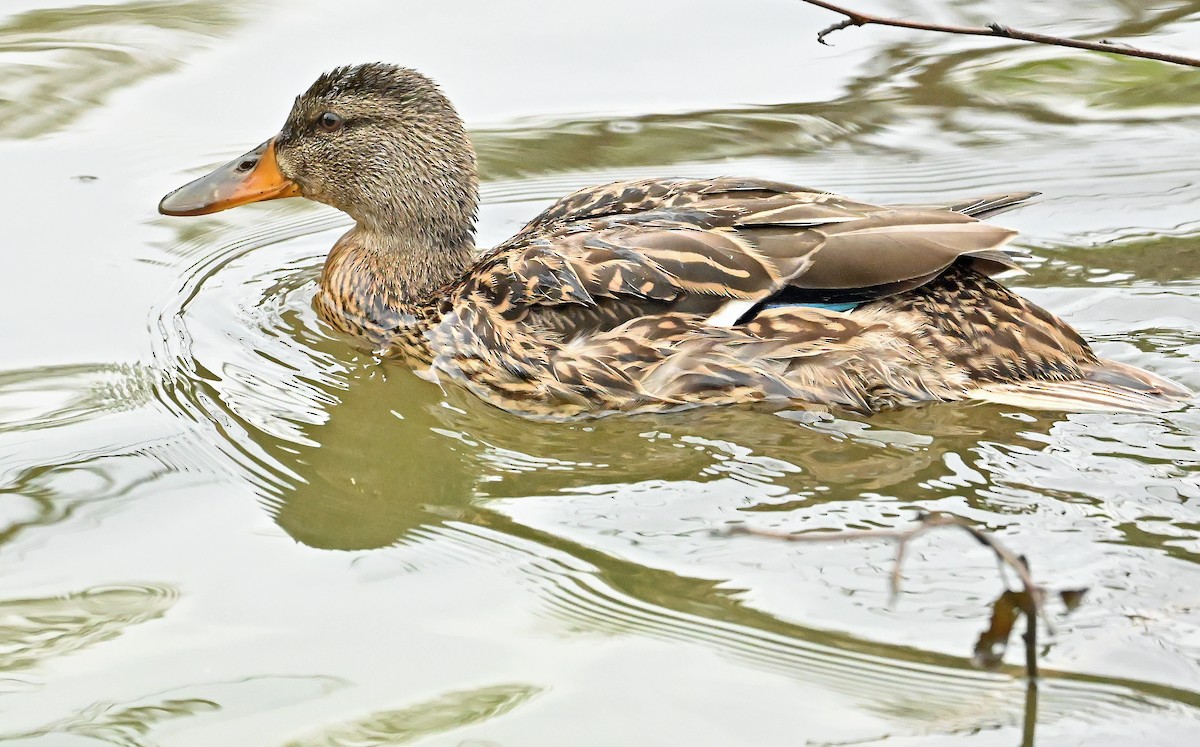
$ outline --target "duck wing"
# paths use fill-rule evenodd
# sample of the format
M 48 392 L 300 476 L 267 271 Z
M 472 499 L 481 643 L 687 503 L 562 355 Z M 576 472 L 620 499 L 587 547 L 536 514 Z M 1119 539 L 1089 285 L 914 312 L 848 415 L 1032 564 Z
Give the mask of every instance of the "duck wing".
M 928 283 L 960 261 L 987 275 L 1015 267 L 1011 253 L 1002 248 L 1016 232 L 981 222 L 967 213 L 974 208 L 1013 204 L 1029 195 L 992 196 L 947 207 L 888 207 L 859 202 L 838 195 L 772 181 L 727 178 L 708 180 L 648 180 L 621 182 L 585 189 L 562 198 L 480 262 L 463 290 L 510 322 L 527 322 L 569 338 L 609 329 L 635 318 L 673 312 L 701 315 L 713 326 L 730 326 L 753 317 L 755 310 L 778 304 L 858 304 L 901 293 Z

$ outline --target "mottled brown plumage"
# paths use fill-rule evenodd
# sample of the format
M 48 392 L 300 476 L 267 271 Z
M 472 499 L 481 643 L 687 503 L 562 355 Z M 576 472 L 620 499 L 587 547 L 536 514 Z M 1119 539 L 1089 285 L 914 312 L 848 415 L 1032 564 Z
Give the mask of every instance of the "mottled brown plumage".
M 348 212 L 357 222 L 328 255 L 315 304 L 323 319 L 435 379 L 457 381 L 494 405 L 527 415 L 554 418 L 674 409 L 701 404 L 785 402 L 866 412 L 927 402 L 978 399 L 1060 409 L 1157 409 L 1190 393 L 1149 372 L 1099 359 L 1069 325 L 997 284 L 990 276 L 1015 266 L 1006 245 L 1014 232 L 978 220 L 1028 199 L 1029 193 L 999 195 L 943 206 L 878 206 L 792 185 L 755 179 L 639 180 L 583 189 L 558 201 L 504 243 L 475 260 L 473 238 L 477 193 L 474 156 L 461 121 L 435 83 L 410 69 L 374 64 L 334 70 L 299 97 L 281 133 L 259 149 L 163 199 L 164 213 L 193 214 L 297 192 Z

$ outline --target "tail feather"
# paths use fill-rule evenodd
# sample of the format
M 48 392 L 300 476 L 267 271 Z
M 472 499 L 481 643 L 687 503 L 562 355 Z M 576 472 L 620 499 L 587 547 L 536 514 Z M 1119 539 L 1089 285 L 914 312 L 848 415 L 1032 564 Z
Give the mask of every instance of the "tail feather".
M 947 209 L 981 219 L 993 216 L 1024 204 L 1029 200 L 1041 194 L 1037 192 L 1016 192 L 1014 193 L 997 193 L 966 200 L 943 206 Z
M 1097 411 L 1155 412 L 1173 409 L 1194 396 L 1191 391 L 1176 383 L 1145 370 L 1113 361 L 1101 359 L 1096 363 L 1083 367 L 1084 378 L 1070 381 L 1029 381 L 985 385 L 971 391 L 968 396 L 972 399 L 1025 408 L 1074 412 Z
M 1027 192 L 997 193 L 959 200 L 953 203 L 908 205 L 896 206 L 911 209 L 935 209 L 948 210 L 981 219 L 990 217 L 1022 205 L 1042 193 L 1027 190 Z

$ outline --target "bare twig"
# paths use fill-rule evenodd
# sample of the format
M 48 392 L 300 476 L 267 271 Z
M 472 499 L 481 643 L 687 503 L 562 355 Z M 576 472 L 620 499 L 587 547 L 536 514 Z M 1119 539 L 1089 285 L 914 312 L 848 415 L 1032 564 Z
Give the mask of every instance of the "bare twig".
M 1039 619 L 1050 628 L 1050 624 L 1042 609 L 1043 590 L 1034 582 L 1025 558 L 1014 553 L 990 535 L 977 528 L 961 517 L 945 514 L 921 514 L 915 527 L 904 529 L 828 532 L 793 534 L 735 525 L 726 534 L 766 537 L 789 542 L 820 543 L 860 540 L 887 540 L 896 543 L 896 556 L 890 580 L 891 595 L 893 602 L 900 591 L 902 567 L 909 544 L 917 537 L 935 528 L 956 527 L 966 532 L 995 555 L 1002 569 L 1006 567 L 1014 572 L 1022 584 L 1021 592 L 1006 591 L 995 605 L 992 627 L 988 632 L 997 631 L 1002 634 L 993 637 L 1006 642 L 1018 611 L 1026 616 L 1027 624 L 1023 637 L 1025 644 L 1025 664 L 1028 677 L 1033 681 L 1038 677 L 1037 650 L 1037 624 Z M 1002 615 L 1011 615 L 1011 619 L 1003 621 L 997 619 Z M 1078 595 L 1083 591 L 1073 591 L 1068 594 Z
M 1023 638 L 1025 645 L 1026 669 L 1031 679 L 1036 681 L 1037 677 L 1037 632 L 1038 610 L 1041 594 L 1041 590 L 1035 588 L 1032 594 L 1032 603 L 1027 605 L 1023 611 L 1026 616 L 1026 628 Z
M 969 534 L 981 544 L 992 550 L 1001 565 L 1014 570 L 1027 593 L 1037 588 L 1023 557 L 1017 555 L 989 535 L 976 528 L 963 518 L 947 514 L 921 514 L 915 527 L 905 529 L 828 532 L 817 532 L 802 534 L 793 534 L 741 526 L 730 528 L 729 533 L 775 538 L 790 542 L 823 543 L 841 541 L 885 539 L 895 541 L 897 545 L 896 561 L 891 578 L 891 590 L 893 602 L 899 591 L 901 572 L 907 546 L 912 540 L 930 530 L 945 527 L 958 527 Z M 1040 605 L 1034 610 L 1040 614 Z
M 1149 59 L 1192 67 L 1200 67 L 1200 59 L 1183 55 L 1147 50 L 1108 40 L 1091 41 L 1024 31 L 996 23 L 981 27 L 945 25 L 876 16 L 848 9 L 824 0 L 801 0 L 801 1 L 842 15 L 846 18 L 820 31 L 817 36 L 818 43 L 827 44 L 826 37 L 831 33 L 854 26 L 877 25 L 954 34 L 997 37 L 1043 44 L 1102 52 L 1125 56 Z
M 1038 685 L 1037 680 L 1030 678 L 1027 682 L 1023 712 L 1022 735 L 1021 747 L 1035 747 L 1036 728 L 1038 717 Z

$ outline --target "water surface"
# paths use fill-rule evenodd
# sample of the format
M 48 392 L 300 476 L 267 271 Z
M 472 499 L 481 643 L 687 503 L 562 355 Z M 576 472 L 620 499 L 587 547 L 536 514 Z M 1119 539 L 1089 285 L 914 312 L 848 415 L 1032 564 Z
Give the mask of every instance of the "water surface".
M 1044 639 L 1035 740 L 1042 744 L 1195 744 L 1200 730 L 1200 407 L 1158 415 L 1030 413 L 994 406 L 938 406 L 865 418 L 729 409 L 553 425 L 526 422 L 376 360 L 331 334 L 310 309 L 318 269 L 347 219 L 296 199 L 186 221 L 153 212 L 162 193 L 274 133 L 295 94 L 331 65 L 380 59 L 415 66 L 438 78 L 469 120 L 484 174 L 481 245 L 494 245 L 568 189 L 621 177 L 749 175 L 801 183 L 878 201 L 924 202 L 1007 189 L 1041 189 L 1039 202 L 1003 217 L 1034 255 L 1013 285 L 1074 323 L 1103 354 L 1200 387 L 1199 86 L 1193 70 L 1053 49 L 871 29 L 842 31 L 826 49 L 811 38 L 832 16 L 794 2 L 611 2 L 585 9 L 564 3 L 105 0 L 77 6 L 9 0 L 0 12 L 0 194 L 5 208 L 0 370 L 0 742 L 24 745 L 205 745 L 1018 744 L 1029 738 L 1019 651 L 996 673 L 973 669 L 969 653 L 1001 584 L 991 556 L 957 534 L 928 534 L 913 551 L 896 605 L 887 599 L 892 550 L 886 544 L 789 545 L 712 533 L 735 522 L 785 531 L 906 526 L 918 510 L 950 511 L 994 532 L 1058 587 L 1089 586 L 1087 602 Z M 1039 11 L 1017 1 L 894 2 L 862 6 L 962 23 L 993 21 L 1187 50 L 1200 44 L 1200 2 L 1091 0 Z

